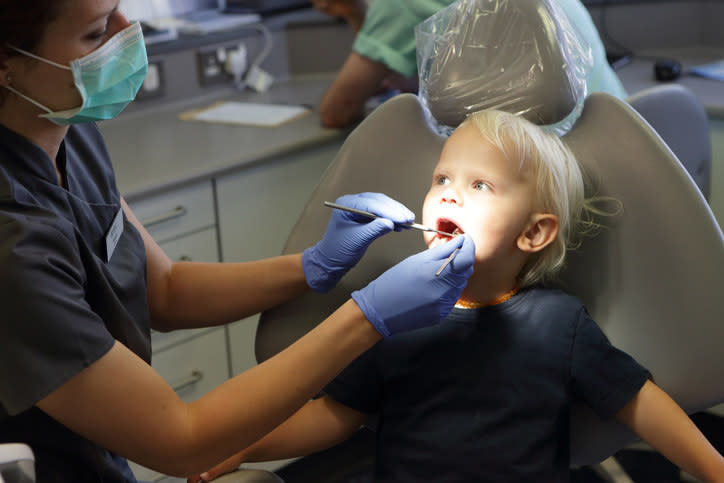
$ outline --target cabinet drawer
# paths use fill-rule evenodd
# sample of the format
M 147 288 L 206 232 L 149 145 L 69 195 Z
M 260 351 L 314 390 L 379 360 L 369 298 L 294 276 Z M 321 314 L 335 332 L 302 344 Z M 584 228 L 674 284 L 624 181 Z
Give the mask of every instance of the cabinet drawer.
M 153 355 L 152 365 L 176 391 L 184 401 L 191 402 L 228 379 L 228 372 L 226 342 L 224 327 L 218 327 L 188 341 L 178 345 L 169 350 L 161 351 Z
M 191 340 L 167 350 L 153 355 L 152 365 L 173 388 L 185 402 L 191 402 L 225 381 L 228 377 L 228 371 L 225 333 L 223 328 L 216 328 Z M 144 481 L 160 481 L 164 477 L 153 471 L 133 463 L 131 467 L 137 479 Z
M 215 227 L 210 227 L 197 232 L 186 235 L 180 238 L 160 243 L 161 247 L 168 256 L 174 261 L 219 262 L 217 239 L 216 231 Z
M 213 199 L 213 191 L 210 182 L 203 182 L 162 194 L 134 201 L 129 203 L 134 213 L 157 242 L 164 242 L 188 233 L 215 225 L 215 219 Z
M 165 253 L 174 261 L 179 261 L 183 260 L 205 262 L 216 262 L 219 258 L 218 254 L 216 230 L 212 227 L 199 232 L 190 234 L 177 239 L 159 244 Z M 163 333 L 165 332 L 151 331 L 153 353 L 163 350 L 170 346 L 175 345 L 210 329 L 189 329 Z

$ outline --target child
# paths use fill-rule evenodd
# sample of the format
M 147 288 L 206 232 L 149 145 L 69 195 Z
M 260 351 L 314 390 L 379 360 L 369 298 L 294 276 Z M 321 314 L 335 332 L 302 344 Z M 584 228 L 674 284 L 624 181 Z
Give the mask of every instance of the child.
M 651 381 L 649 373 L 628 355 L 612 346 L 578 299 L 544 286 L 563 265 L 567 246 L 579 231 L 586 229 L 583 178 L 575 158 L 557 137 L 515 115 L 492 110 L 474 113 L 451 135 L 444 147 L 423 206 L 423 223 L 445 232 L 469 234 L 475 242 L 475 270 L 453 312 L 440 325 L 385 339 L 361 356 L 328 386 L 324 397 L 312 401 L 267 436 L 203 476 L 207 479 L 235 468 L 241 463 L 299 456 L 324 449 L 351 436 L 371 413 L 379 413 L 374 481 L 512 481 L 569 481 L 569 411 L 573 400 L 586 402 L 603 418 L 614 416 L 688 473 L 707 481 L 724 481 L 724 460 L 674 401 Z M 426 233 L 428 247 L 447 242 L 442 235 Z

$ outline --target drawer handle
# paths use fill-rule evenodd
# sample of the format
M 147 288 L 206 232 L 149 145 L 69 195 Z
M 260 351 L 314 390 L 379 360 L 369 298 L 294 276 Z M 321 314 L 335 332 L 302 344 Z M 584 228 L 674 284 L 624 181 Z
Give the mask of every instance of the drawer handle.
M 177 206 L 176 208 L 167 213 L 142 221 L 142 226 L 148 227 L 169 221 L 183 216 L 187 214 L 187 209 L 183 206 Z
M 202 372 L 197 370 L 193 370 L 190 375 L 176 384 L 172 386 L 172 387 L 175 392 L 179 392 L 188 387 L 193 385 L 202 380 L 203 376 Z

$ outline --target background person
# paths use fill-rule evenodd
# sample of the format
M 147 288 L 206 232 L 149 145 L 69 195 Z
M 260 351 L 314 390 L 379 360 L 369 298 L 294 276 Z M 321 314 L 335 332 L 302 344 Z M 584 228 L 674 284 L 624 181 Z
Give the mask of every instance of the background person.
M 372 96 L 389 89 L 398 89 L 403 92 L 416 92 L 418 84 L 414 27 L 441 9 L 451 4 L 453 0 L 373 0 L 368 3 L 363 0 L 313 0 L 313 4 L 322 12 L 345 19 L 356 35 L 351 51 L 330 87 L 325 91 L 319 106 L 321 123 L 327 127 L 346 127 L 360 120 L 365 113 L 365 105 Z M 604 91 L 622 99 L 627 95 L 619 79 L 608 63 L 605 48 L 589 13 L 580 0 L 551 0 L 557 3 L 568 16 L 571 24 L 575 26 L 592 49 L 594 64 L 587 78 L 588 92 Z M 511 0 L 496 0 L 503 3 Z

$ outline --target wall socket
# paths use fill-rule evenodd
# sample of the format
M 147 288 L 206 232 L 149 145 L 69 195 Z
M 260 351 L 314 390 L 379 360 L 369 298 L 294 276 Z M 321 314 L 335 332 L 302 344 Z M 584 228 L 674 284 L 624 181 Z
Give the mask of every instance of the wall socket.
M 164 88 L 164 77 L 163 64 L 161 60 L 149 60 L 148 68 L 148 72 L 142 85 L 137 94 L 136 99 L 157 98 L 163 96 L 165 91 Z
M 231 67 L 232 61 L 236 68 L 241 70 L 239 77 L 243 74 L 246 69 L 246 49 L 243 43 L 238 44 L 209 48 L 197 51 L 197 63 L 199 83 L 202 86 L 216 85 L 230 82 L 235 78 Z M 238 61 L 243 58 L 243 65 Z

